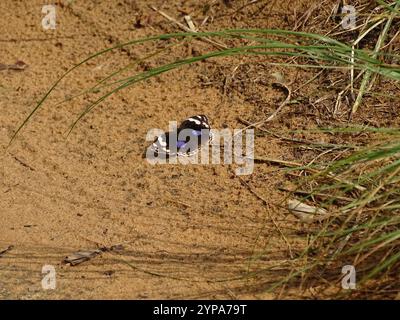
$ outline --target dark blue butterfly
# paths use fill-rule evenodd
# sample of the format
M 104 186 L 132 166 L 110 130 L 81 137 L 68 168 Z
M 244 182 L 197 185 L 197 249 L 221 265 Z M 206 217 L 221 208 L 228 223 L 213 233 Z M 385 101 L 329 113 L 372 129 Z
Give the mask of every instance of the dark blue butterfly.
M 207 116 L 203 115 L 195 115 L 184 120 L 175 132 L 168 132 L 157 137 L 150 148 L 154 156 L 162 155 L 166 157 L 177 156 L 190 156 L 195 154 L 204 144 L 209 143 L 212 139 L 209 122 Z

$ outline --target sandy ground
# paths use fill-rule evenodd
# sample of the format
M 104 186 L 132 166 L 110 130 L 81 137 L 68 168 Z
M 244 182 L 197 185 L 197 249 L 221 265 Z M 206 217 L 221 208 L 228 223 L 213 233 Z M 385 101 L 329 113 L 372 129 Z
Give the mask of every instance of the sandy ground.
M 0 250 L 14 246 L 0 257 L 0 299 L 81 298 L 131 299 L 178 298 L 275 298 L 278 293 L 265 293 L 268 285 L 288 270 L 267 271 L 262 281 L 246 279 L 247 272 L 269 267 L 290 257 L 291 250 L 304 240 L 304 235 L 290 232 L 293 225 L 299 225 L 286 211 L 273 206 L 285 197 L 277 188 L 285 175 L 273 165 L 255 164 L 254 173 L 241 179 L 233 174 L 234 165 L 150 165 L 141 157 L 149 143 L 145 138 L 150 128 L 167 129 L 169 120 L 180 121 L 193 114 L 207 114 L 213 128 L 243 128 L 237 117 L 251 121 L 272 113 L 285 96 L 278 90 L 272 89 L 273 73 L 283 71 L 277 67 L 243 64 L 252 58 L 212 60 L 176 70 L 126 89 L 112 96 L 82 120 L 67 138 L 65 132 L 79 113 L 93 98 L 85 97 L 59 105 L 55 103 L 77 93 L 118 68 L 153 51 L 159 44 L 140 45 L 120 50 L 90 62 L 64 80 L 28 124 L 10 147 L 6 148 L 13 133 L 50 86 L 69 68 L 92 53 L 128 40 L 156 34 L 180 31 L 176 26 L 148 7 L 150 3 L 183 22 L 183 14 L 190 14 L 198 26 L 207 14 L 215 17 L 202 28 L 208 30 L 239 27 L 292 28 L 295 19 L 309 8 L 309 1 L 275 2 L 265 6 L 261 3 L 242 8 L 246 1 L 214 1 L 209 12 L 202 11 L 210 1 L 56 1 L 57 25 L 56 30 L 44 30 L 41 25 L 43 1 L 2 0 L 0 4 L 0 63 L 11 64 L 20 59 L 29 66 L 23 71 L 0 70 L 0 220 Z M 271 136 L 256 137 L 256 154 L 272 158 L 301 161 L 303 156 Z M 317 123 L 316 114 L 310 108 L 301 118 L 302 107 L 298 106 L 271 127 L 304 127 Z M 75 266 L 63 265 L 62 258 L 76 251 L 108 247 L 121 244 L 123 249 L 103 253 L 91 260 Z M 43 290 L 41 285 L 43 265 L 54 265 L 56 272 L 57 285 L 55 290 Z M 194 41 L 175 50 L 176 57 L 189 53 L 215 50 L 211 44 Z M 236 67 L 244 89 L 233 94 L 224 82 Z M 167 62 L 168 58 L 160 55 L 147 64 L 139 65 L 139 70 Z M 258 74 L 265 83 L 256 87 L 246 84 L 246 78 Z M 289 82 L 305 82 L 294 70 L 284 74 Z M 288 240 L 282 237 L 279 230 L 285 230 Z

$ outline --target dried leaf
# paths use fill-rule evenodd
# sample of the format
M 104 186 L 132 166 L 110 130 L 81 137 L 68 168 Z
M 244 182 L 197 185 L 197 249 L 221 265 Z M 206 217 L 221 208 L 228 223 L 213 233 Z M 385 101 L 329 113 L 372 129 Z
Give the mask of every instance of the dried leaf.
M 3 70 L 22 70 L 26 69 L 28 65 L 24 62 L 19 60 L 14 63 L 16 64 L 4 64 L 0 63 L 0 71 Z
M 305 204 L 297 200 L 288 200 L 288 208 L 290 212 L 303 222 L 308 223 L 312 223 L 316 221 L 321 221 L 329 217 L 330 216 L 326 210 L 322 208 L 319 208 Z
M 123 245 L 114 245 L 110 247 L 103 247 L 99 249 L 80 251 L 74 253 L 68 256 L 63 259 L 63 262 L 72 266 L 74 266 L 89 260 L 99 255 L 104 252 L 116 251 L 120 251 L 124 250 L 124 249 Z
M 79 251 L 74 253 L 64 258 L 63 262 L 71 265 L 74 266 L 89 260 L 93 258 L 102 253 L 102 251 L 98 249 L 94 250 L 82 251 Z
M 116 252 L 124 250 L 124 246 L 120 244 L 116 245 L 114 245 L 109 248 L 106 248 L 108 252 L 109 251 L 118 251 Z

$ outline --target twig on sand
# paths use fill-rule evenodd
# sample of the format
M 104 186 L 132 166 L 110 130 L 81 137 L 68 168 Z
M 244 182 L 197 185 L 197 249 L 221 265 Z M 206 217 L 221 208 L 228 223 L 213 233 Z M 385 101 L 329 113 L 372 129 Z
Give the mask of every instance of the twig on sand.
M 292 250 L 291 247 L 290 243 L 277 223 L 274 218 L 270 213 L 268 209 L 267 210 L 268 215 L 276 228 L 288 247 L 288 251 L 291 258 L 293 258 Z M 256 192 L 245 180 L 240 177 L 238 177 L 241 183 L 255 196 L 265 204 L 263 205 L 269 205 L 269 202 L 263 197 Z
M 35 169 L 21 160 L 15 156 L 12 157 L 20 164 L 24 167 L 25 167 L 32 171 L 35 171 Z
M 286 104 L 287 105 L 291 98 L 291 94 L 292 92 L 291 90 L 286 84 L 278 82 L 275 82 L 274 85 L 276 85 L 285 90 L 287 95 L 285 99 L 275 111 L 267 118 L 254 123 L 249 124 L 249 125 L 239 131 L 237 134 L 247 129 L 252 127 L 257 128 L 264 124 L 273 120 L 283 108 Z
M 5 70 L 13 70 L 20 71 L 26 69 L 28 65 L 24 62 L 19 60 L 14 63 L 16 64 L 6 64 L 0 63 L 0 71 Z
M 2 250 L 0 250 L 0 257 L 4 255 L 6 253 L 13 249 L 14 247 L 13 245 L 9 245 L 8 247 Z
M 255 157 L 253 160 L 260 163 L 267 162 L 271 163 L 280 164 L 289 167 L 300 167 L 303 169 L 301 170 L 306 170 L 312 173 L 318 174 L 322 174 L 323 171 L 318 170 L 310 167 L 305 166 L 300 163 L 289 161 L 282 160 L 263 157 Z M 364 191 L 367 189 L 366 188 L 362 186 L 338 177 L 329 171 L 326 175 L 326 176 L 338 182 L 346 184 L 351 186 L 360 191 Z
M 150 8 L 158 13 L 171 22 L 175 24 L 183 30 L 187 32 L 191 32 L 196 33 L 195 29 L 186 26 L 164 12 L 158 9 L 154 6 L 150 4 Z M 227 49 L 229 48 L 225 45 L 219 42 L 210 39 L 205 37 L 198 38 L 215 46 L 220 49 Z
M 264 128 L 260 127 L 256 129 L 263 132 L 264 132 L 273 136 L 281 140 L 296 143 L 309 145 L 320 148 L 325 148 L 346 149 L 352 149 L 356 150 L 360 147 L 353 145 L 343 145 L 331 143 L 327 143 L 314 141 L 305 139 L 294 138 L 280 135 Z M 240 117 L 237 117 L 237 120 L 242 123 L 248 126 L 252 124 L 251 122 Z
M 192 32 L 197 32 L 197 30 L 192 20 L 190 15 L 185 15 L 184 18 L 189 28 Z
M 311 191 L 299 190 L 295 189 L 291 189 L 283 187 L 278 187 L 278 190 L 286 192 L 291 192 L 289 193 L 297 194 L 305 196 L 313 197 L 328 198 L 332 198 L 332 195 L 330 194 L 322 193 L 318 193 Z M 345 201 L 346 202 L 351 202 L 355 200 L 353 198 L 338 196 L 334 196 L 335 200 Z

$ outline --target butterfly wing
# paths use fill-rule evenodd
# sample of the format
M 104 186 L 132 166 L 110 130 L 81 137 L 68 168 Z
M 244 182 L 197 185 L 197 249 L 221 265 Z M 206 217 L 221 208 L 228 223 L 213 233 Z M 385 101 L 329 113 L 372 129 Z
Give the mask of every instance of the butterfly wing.
M 197 131 L 201 131 L 203 129 L 210 129 L 209 121 L 206 115 L 196 115 L 191 117 L 190 117 L 183 121 L 180 125 L 178 129 L 178 132 L 183 129 L 188 129 L 186 128 L 192 129 Z
M 171 156 L 172 154 L 169 143 L 170 137 L 169 138 L 170 134 L 169 132 L 161 135 L 157 137 L 154 141 L 151 146 L 151 150 L 154 156 L 158 157 L 160 155 L 167 157 Z
M 184 120 L 180 125 L 178 129 L 178 139 L 177 143 L 178 149 L 178 155 L 189 156 L 195 154 L 203 144 L 211 139 L 209 122 L 207 116 L 203 115 L 195 115 Z M 189 141 L 192 143 L 189 147 L 187 144 Z
M 196 153 L 202 145 L 203 142 L 211 140 L 210 125 L 207 116 L 203 115 L 196 115 L 191 117 L 190 117 L 183 121 L 178 128 L 176 133 L 173 135 L 169 132 L 161 135 L 157 137 L 151 146 L 151 150 L 156 157 L 163 154 L 166 158 L 177 155 L 182 156 L 190 156 Z M 193 143 L 192 147 L 188 146 L 189 141 Z

